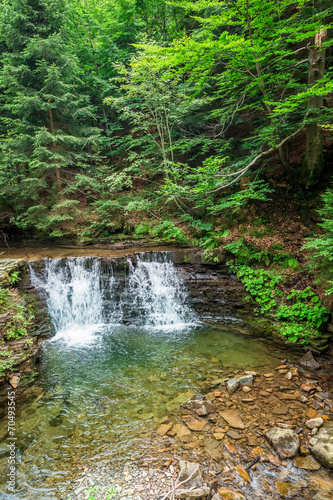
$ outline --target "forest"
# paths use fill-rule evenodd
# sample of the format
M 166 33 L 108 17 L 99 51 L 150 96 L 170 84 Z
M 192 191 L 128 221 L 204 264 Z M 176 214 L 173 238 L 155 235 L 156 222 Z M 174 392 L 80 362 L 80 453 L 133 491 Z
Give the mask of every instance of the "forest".
M 267 314 L 283 325 L 281 331 L 291 342 L 316 336 L 329 317 L 333 288 L 333 191 L 330 184 L 333 155 L 333 55 L 332 50 L 333 8 L 331 0 L 173 0 L 0 0 L 0 227 L 2 237 L 84 245 L 110 242 L 128 238 L 167 241 L 186 246 L 199 246 L 213 262 L 216 249 L 223 247 L 233 256 L 228 265 L 238 274 L 257 307 L 256 314 Z

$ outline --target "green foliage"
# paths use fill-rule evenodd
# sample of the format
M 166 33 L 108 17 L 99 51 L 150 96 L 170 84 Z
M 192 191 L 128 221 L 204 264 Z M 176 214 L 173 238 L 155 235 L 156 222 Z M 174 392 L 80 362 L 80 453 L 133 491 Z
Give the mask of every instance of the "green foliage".
M 318 270 L 318 279 L 326 285 L 326 294 L 333 294 L 333 190 L 329 187 L 322 197 L 324 203 L 322 208 L 319 209 L 318 212 L 322 218 L 322 222 L 319 225 L 323 232 L 315 237 L 308 238 L 304 248 L 312 253 L 311 267 Z
M 268 315 L 274 320 L 282 322 L 277 327 L 283 336 L 293 342 L 299 341 L 306 343 L 313 337 L 318 336 L 320 331 L 328 321 L 329 313 L 318 297 L 310 287 L 300 290 L 291 289 L 289 293 L 285 292 L 284 284 L 286 280 L 284 273 L 285 263 L 294 271 L 298 266 L 298 261 L 281 252 L 279 256 L 271 252 L 255 251 L 254 247 L 247 247 L 241 239 L 224 247 L 233 252 L 235 256 L 228 264 L 232 272 L 237 272 L 237 275 L 241 280 L 250 296 L 259 306 L 254 309 L 255 314 Z M 275 267 L 278 261 L 278 268 L 265 269 L 257 266 L 263 261 L 267 267 L 272 261 Z
M 28 330 L 34 318 L 32 313 L 25 302 L 18 298 L 17 294 L 0 284 L 0 314 L 9 311 L 13 311 L 13 314 L 8 322 L 7 320 L 4 330 L 4 337 L 7 339 L 14 339 L 29 335 L 28 334 Z
M 187 237 L 180 228 L 177 227 L 172 220 L 167 219 L 162 221 L 151 228 L 150 233 L 152 236 L 161 238 L 167 240 L 174 240 L 180 244 L 188 244 L 189 242 Z

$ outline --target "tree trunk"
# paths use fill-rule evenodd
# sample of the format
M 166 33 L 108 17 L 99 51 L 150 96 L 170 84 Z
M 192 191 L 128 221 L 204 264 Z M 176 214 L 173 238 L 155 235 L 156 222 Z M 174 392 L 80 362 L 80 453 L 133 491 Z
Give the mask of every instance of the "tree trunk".
M 306 146 L 305 155 L 303 161 L 301 176 L 302 183 L 307 187 L 315 185 L 318 181 L 324 166 L 323 147 L 323 136 L 322 129 L 317 122 L 313 122 L 307 127 Z M 325 68 L 325 50 L 322 45 L 326 38 L 327 34 L 326 29 L 318 32 L 311 41 L 309 56 L 309 63 L 308 82 L 310 86 L 314 84 L 324 76 Z M 308 102 L 309 115 L 312 117 L 319 117 L 324 101 L 322 96 L 313 96 Z

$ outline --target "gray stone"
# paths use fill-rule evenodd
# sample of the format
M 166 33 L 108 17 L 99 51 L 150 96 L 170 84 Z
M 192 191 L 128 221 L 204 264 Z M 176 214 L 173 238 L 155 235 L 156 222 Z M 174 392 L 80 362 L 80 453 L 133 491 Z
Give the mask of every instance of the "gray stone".
M 319 418 L 314 418 L 307 421 L 306 424 L 305 424 L 308 429 L 320 428 L 323 425 L 324 421 L 321 417 L 317 417 Z
M 253 383 L 253 375 L 245 375 L 243 376 L 237 377 L 230 379 L 226 382 L 227 389 L 230 394 L 232 394 L 240 387 L 246 386 L 251 387 L 252 387 Z
M 307 367 L 308 368 L 314 370 L 316 370 L 320 368 L 320 364 L 315 360 L 311 351 L 308 351 L 299 361 L 300 364 Z
M 179 481 L 182 482 L 186 480 L 191 477 L 186 483 L 186 487 L 198 487 L 202 486 L 203 482 L 202 476 L 199 464 L 194 462 L 190 462 L 186 460 L 180 460 L 179 464 L 180 468 Z
M 316 435 L 309 441 L 311 448 L 311 452 L 318 462 L 325 466 L 329 468 L 333 468 L 333 424 L 324 424 Z
M 272 446 L 277 452 L 282 459 L 287 458 L 293 458 L 297 453 L 300 445 L 298 436 L 295 432 L 289 429 L 283 429 L 276 427 L 274 427 L 265 434 L 268 440 Z
M 203 486 L 199 488 L 189 489 L 179 489 L 175 491 L 175 497 L 179 499 L 199 499 L 207 497 L 210 493 L 210 488 L 207 486 Z
M 191 399 L 193 400 L 185 401 L 181 406 L 181 408 L 186 409 L 193 412 L 199 416 L 205 416 L 209 414 L 212 410 L 213 409 L 213 405 L 211 401 L 195 399 Z
M 229 379 L 226 383 L 227 389 L 230 394 L 232 394 L 237 390 L 240 385 L 239 380 L 235 379 Z
M 233 439 L 237 440 L 242 438 L 242 435 L 241 435 L 235 431 L 231 430 L 230 430 L 225 434 L 229 437 Z

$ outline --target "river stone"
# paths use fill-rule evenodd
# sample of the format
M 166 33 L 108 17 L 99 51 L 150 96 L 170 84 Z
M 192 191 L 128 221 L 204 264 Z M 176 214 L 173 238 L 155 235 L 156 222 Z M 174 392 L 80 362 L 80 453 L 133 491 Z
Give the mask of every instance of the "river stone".
M 311 447 L 311 451 L 315 458 L 319 462 L 326 467 L 333 468 L 333 424 L 324 424 L 319 431 L 315 437 L 311 438 L 310 443 Z
M 175 498 L 180 499 L 199 499 L 207 497 L 210 493 L 210 488 L 207 486 L 201 486 L 203 487 L 192 489 L 180 489 L 176 490 L 175 494 Z
M 240 384 L 239 385 L 239 380 L 235 379 L 229 379 L 226 383 L 227 389 L 230 394 L 233 394 L 238 388 Z
M 185 487 L 201 487 L 203 483 L 202 476 L 199 463 L 192 462 L 185 460 L 180 460 L 179 464 L 180 468 L 179 481 L 182 482 L 188 480 Z M 192 478 L 188 481 L 189 476 Z
M 282 483 L 276 482 L 275 485 L 279 493 L 282 498 L 287 498 L 294 497 L 300 493 L 301 489 L 300 487 L 292 483 Z
M 298 437 L 295 432 L 289 429 L 285 429 L 274 427 L 265 434 L 267 439 L 282 459 L 287 458 L 293 458 L 297 453 L 300 445 Z
M 209 414 L 212 410 L 213 409 L 213 405 L 211 401 L 204 400 L 198 399 L 194 399 L 183 402 L 181 405 L 182 408 L 187 410 L 192 411 L 199 416 L 205 416 Z
M 320 368 L 320 364 L 315 360 L 311 351 L 308 351 L 299 361 L 299 363 L 308 368 L 313 369 L 311 370 L 316 370 Z
M 178 438 L 182 441 L 187 441 L 189 440 L 191 435 L 192 435 L 191 431 L 183 424 L 175 424 L 173 427 L 173 431 L 175 431 L 177 435 Z
M 233 439 L 237 440 L 242 438 L 242 436 L 238 433 L 236 431 L 230 430 L 227 432 L 227 436 Z
M 311 456 L 308 455 L 303 457 L 301 456 L 296 457 L 293 461 L 293 465 L 299 468 L 307 470 L 319 470 L 322 466 Z
M 252 387 L 253 383 L 253 375 L 246 375 L 238 377 L 237 377 L 230 379 L 226 382 L 227 389 L 230 394 L 232 394 L 239 388 L 237 387 L 249 386 L 247 387 Z
M 245 427 L 241 417 L 237 411 L 230 410 L 226 410 L 219 413 L 222 418 L 232 427 L 238 429 L 244 429 Z
M 320 428 L 323 425 L 324 421 L 321 417 L 317 417 L 319 418 L 314 418 L 307 421 L 306 424 L 305 424 L 308 429 Z
M 222 500 L 246 500 L 245 496 L 240 493 L 228 488 L 222 487 L 218 489 L 218 493 L 219 497 L 218 498 Z

